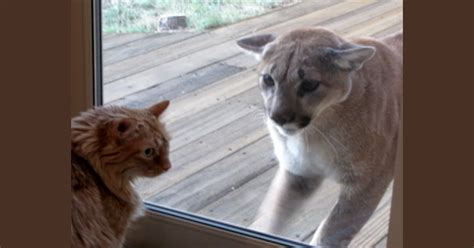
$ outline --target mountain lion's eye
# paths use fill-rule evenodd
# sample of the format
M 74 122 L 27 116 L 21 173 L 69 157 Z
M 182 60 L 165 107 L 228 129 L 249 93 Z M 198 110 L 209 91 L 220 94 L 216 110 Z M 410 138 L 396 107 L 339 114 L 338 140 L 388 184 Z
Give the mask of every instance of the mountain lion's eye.
M 154 153 L 154 149 L 152 148 L 148 148 L 144 150 L 144 155 L 147 157 L 149 157 L 153 155 Z
M 264 74 L 263 77 L 263 81 L 265 84 L 266 85 L 270 87 L 274 86 L 274 81 L 272 77 L 268 74 Z
M 305 80 L 301 83 L 300 88 L 303 92 L 310 92 L 314 91 L 319 87 L 320 83 L 319 81 L 311 81 Z

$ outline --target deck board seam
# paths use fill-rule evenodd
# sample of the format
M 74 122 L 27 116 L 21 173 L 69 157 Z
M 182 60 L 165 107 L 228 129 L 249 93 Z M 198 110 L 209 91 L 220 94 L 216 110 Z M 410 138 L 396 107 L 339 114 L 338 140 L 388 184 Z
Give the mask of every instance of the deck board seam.
M 179 43 L 195 37 L 198 36 L 204 35 L 207 33 L 203 32 L 205 33 L 200 33 L 183 38 L 176 41 L 174 41 L 159 47 L 160 48 L 156 48 L 148 50 L 144 50 L 144 51 L 127 57 L 121 60 L 116 61 L 112 63 L 108 63 L 108 64 L 104 66 L 112 66 L 125 60 L 140 56 L 157 50 L 160 49 L 166 48 L 177 43 Z M 115 47 L 104 50 L 104 52 L 109 50 L 112 49 L 116 49 L 120 47 L 121 46 L 127 45 L 134 42 L 137 42 L 148 39 L 154 39 L 150 37 L 144 37 L 139 39 L 128 42 L 125 44 Z M 161 34 L 155 34 L 153 35 L 149 35 L 152 36 L 158 36 Z
M 132 43 L 144 40 L 158 38 L 158 36 L 163 35 L 163 33 L 151 33 L 149 36 L 138 38 L 134 40 L 128 41 L 125 43 L 114 46 L 103 50 L 104 51 L 108 51 L 114 49 L 120 48 L 120 47 L 128 45 L 131 43 Z M 179 42 L 199 36 L 204 34 L 207 32 L 199 32 L 181 39 L 177 40 L 176 42 Z M 168 46 L 174 43 L 176 43 L 174 42 L 170 44 L 167 44 L 164 46 L 156 49 L 164 48 L 166 46 Z M 113 63 L 111 64 L 107 64 L 110 65 L 115 64 Z M 126 59 L 130 58 L 132 57 L 129 57 Z M 155 49 L 153 49 L 153 50 L 157 50 Z
M 232 124 L 232 122 L 229 123 L 211 131 L 207 133 L 192 141 L 191 141 L 187 143 L 192 143 L 192 142 L 197 140 L 205 136 L 213 134 L 218 132 L 222 129 L 223 129 Z M 249 89 L 242 92 L 237 95 L 230 98 L 230 99 L 235 98 L 236 98 L 241 95 L 243 95 L 253 90 L 254 90 L 255 87 L 253 87 Z M 178 122 L 184 118 L 186 118 L 186 116 L 184 116 L 175 120 L 169 124 L 170 125 L 176 122 Z M 257 109 L 254 110 L 244 115 L 243 116 L 242 118 L 246 116 L 254 114 L 257 110 Z M 201 110 L 202 111 L 215 107 L 215 105 L 211 105 L 211 106 L 206 107 Z M 175 150 L 172 151 L 174 152 L 178 151 L 187 145 L 183 145 Z M 249 145 L 251 144 L 250 142 Z
M 128 96 L 131 95 L 139 93 L 150 89 L 177 79 L 178 78 L 194 73 L 197 71 L 202 70 L 208 67 L 222 62 L 233 58 L 239 56 L 241 53 L 237 54 L 235 54 L 224 58 L 220 60 L 209 63 L 203 66 L 199 67 L 180 75 L 152 85 L 146 88 L 131 93 L 121 97 L 108 102 L 103 105 L 108 105 L 114 102 L 116 102 L 122 100 Z M 103 85 L 108 85 L 114 83 L 112 82 L 108 82 L 110 83 L 106 83 Z M 146 70 L 144 71 L 146 71 L 154 69 L 155 68 L 150 68 Z M 234 66 L 234 67 L 241 68 L 241 67 Z M 132 76 L 134 75 L 129 75 Z M 214 83 L 210 84 L 211 85 Z

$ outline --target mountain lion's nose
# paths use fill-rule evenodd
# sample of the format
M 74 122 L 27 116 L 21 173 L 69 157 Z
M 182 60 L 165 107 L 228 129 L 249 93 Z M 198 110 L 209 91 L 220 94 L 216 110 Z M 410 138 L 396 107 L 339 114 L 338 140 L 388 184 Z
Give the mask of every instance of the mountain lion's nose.
M 278 113 L 272 113 L 270 118 L 276 123 L 281 126 L 282 126 L 287 123 L 289 123 L 295 120 L 295 114 L 290 112 L 284 113 L 280 113 L 276 112 Z

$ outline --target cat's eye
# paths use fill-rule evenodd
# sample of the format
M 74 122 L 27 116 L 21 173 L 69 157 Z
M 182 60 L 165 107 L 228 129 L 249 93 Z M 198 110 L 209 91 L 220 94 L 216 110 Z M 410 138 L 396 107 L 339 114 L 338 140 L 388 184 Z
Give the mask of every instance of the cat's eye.
M 319 81 L 313 81 L 305 80 L 301 82 L 300 88 L 302 92 L 310 92 L 314 91 L 319 87 L 320 83 Z
M 154 149 L 152 148 L 146 148 L 143 152 L 143 154 L 147 157 L 149 157 L 153 155 L 154 153 Z
M 263 81 L 266 86 L 273 87 L 275 83 L 273 78 L 268 74 L 264 74 L 263 77 Z

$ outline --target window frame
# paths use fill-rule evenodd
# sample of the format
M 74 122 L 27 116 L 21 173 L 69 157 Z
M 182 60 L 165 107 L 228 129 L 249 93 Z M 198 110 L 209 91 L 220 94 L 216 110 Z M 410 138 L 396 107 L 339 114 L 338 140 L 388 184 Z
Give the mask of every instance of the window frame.
M 71 6 L 71 102 L 70 109 L 71 117 L 94 106 L 99 106 L 103 104 L 102 95 L 102 81 L 103 83 L 102 65 L 101 0 L 73 0 Z M 300 247 L 311 247 L 304 243 L 269 234 L 259 232 L 246 228 L 166 207 L 158 205 L 145 201 L 144 204 L 148 213 L 162 217 L 177 220 L 178 222 L 189 223 L 189 222 L 210 227 L 218 232 L 235 234 L 245 239 L 254 240 L 260 240 L 269 243 L 281 246 Z M 390 213 L 387 247 L 403 247 L 403 158 L 403 123 L 399 135 L 399 149 L 395 171 L 394 185 L 391 204 L 391 215 Z

